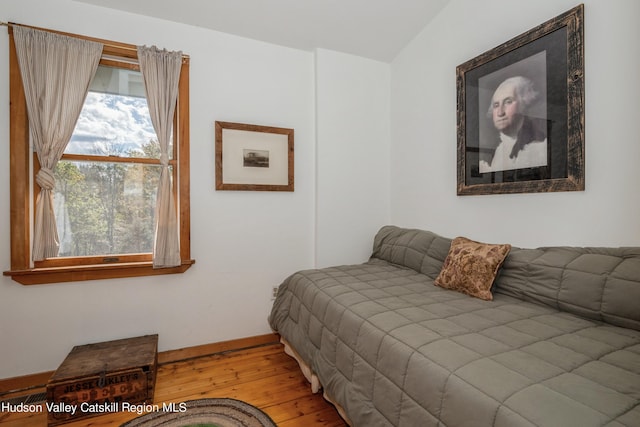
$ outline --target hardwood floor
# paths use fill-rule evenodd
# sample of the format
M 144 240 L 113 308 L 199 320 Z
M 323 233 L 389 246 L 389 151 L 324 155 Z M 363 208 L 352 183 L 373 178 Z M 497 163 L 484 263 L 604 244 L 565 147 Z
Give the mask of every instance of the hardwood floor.
M 285 353 L 275 334 L 161 353 L 160 352 L 154 403 L 179 402 L 192 399 L 222 397 L 238 399 L 257 406 L 270 416 L 279 427 L 346 426 L 334 407 L 323 399 L 321 394 L 312 394 L 310 386 L 300 371 L 296 361 Z M 0 412 L 0 425 L 8 427 L 29 426 L 39 427 L 46 426 L 46 410 L 41 413 L 14 413 Z M 139 415 L 134 413 L 113 413 L 76 421 L 63 425 L 69 427 L 102 426 L 119 426 L 124 422 Z M 6 399 L 17 393 L 7 393 L 8 387 L 18 384 L 28 389 L 30 394 L 44 391 L 44 385 L 19 383 L 14 380 L 4 380 L 0 387 L 0 400 Z M 41 380 L 43 375 L 33 377 Z

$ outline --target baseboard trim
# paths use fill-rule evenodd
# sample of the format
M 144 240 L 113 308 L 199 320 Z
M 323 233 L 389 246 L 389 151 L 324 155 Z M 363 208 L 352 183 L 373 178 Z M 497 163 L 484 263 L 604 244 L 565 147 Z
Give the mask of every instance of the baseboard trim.
M 273 333 L 256 336 L 243 338 L 220 342 L 207 344 L 172 350 L 163 351 L 158 353 L 158 364 L 160 365 L 179 362 L 195 358 L 211 355 L 271 345 L 279 343 L 280 338 L 278 334 Z M 11 394 L 16 394 L 45 387 L 49 379 L 55 371 L 37 373 L 4 379 L 0 379 L 0 396 Z
M 44 372 L 9 378 L 0 380 L 0 397 L 7 394 L 12 394 L 44 387 L 55 371 Z
M 195 358 L 223 353 L 242 350 L 275 344 L 279 344 L 280 338 L 278 334 L 273 333 L 264 335 L 249 337 L 220 342 L 160 352 L 158 355 L 158 364 L 161 365 L 179 362 Z

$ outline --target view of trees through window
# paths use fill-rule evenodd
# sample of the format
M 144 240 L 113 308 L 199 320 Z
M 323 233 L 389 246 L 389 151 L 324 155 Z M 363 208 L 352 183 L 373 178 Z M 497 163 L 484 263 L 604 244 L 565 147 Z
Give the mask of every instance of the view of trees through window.
M 160 149 L 150 119 L 140 72 L 127 69 L 101 66 L 94 79 L 73 135 L 55 171 L 56 181 L 54 204 L 60 242 L 59 256 L 85 256 L 119 254 L 150 253 L 153 246 L 155 201 L 160 171 L 159 161 Z

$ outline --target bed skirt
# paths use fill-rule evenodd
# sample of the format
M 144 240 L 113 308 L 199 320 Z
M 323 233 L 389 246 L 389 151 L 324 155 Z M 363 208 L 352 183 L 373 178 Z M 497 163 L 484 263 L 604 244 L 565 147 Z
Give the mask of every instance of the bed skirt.
M 312 393 L 316 394 L 319 393 L 322 388 L 322 384 L 320 383 L 319 379 L 308 364 L 303 360 L 293 346 L 290 345 L 287 340 L 281 337 L 280 340 L 284 347 L 284 352 L 296 360 L 303 374 L 311 386 Z M 343 408 L 339 405 L 323 390 L 323 398 L 333 405 L 341 416 L 349 426 L 354 426 L 347 417 Z

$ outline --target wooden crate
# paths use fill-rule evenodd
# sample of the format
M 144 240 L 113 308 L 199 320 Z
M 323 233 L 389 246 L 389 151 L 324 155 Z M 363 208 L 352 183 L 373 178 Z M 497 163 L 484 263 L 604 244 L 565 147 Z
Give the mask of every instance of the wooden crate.
M 75 346 L 49 380 L 47 386 L 47 404 L 51 409 L 48 414 L 48 425 L 53 426 L 71 421 L 121 410 L 123 403 L 136 404 L 152 403 L 153 400 L 157 370 L 157 352 L 158 334 L 78 346 Z

